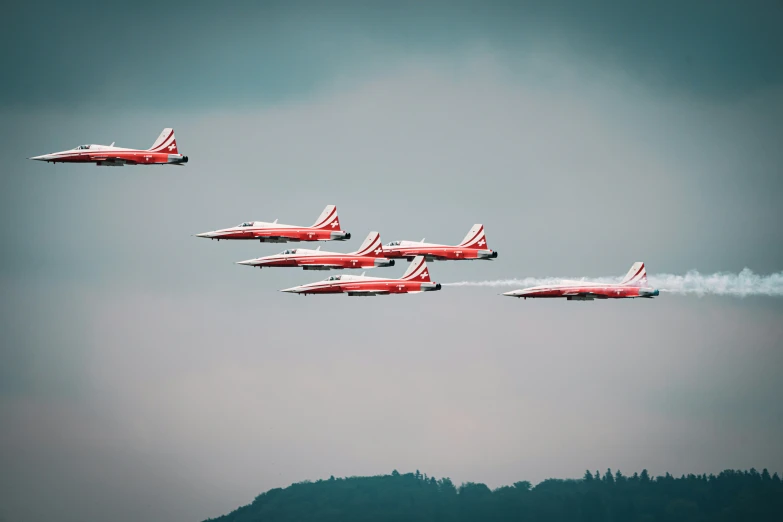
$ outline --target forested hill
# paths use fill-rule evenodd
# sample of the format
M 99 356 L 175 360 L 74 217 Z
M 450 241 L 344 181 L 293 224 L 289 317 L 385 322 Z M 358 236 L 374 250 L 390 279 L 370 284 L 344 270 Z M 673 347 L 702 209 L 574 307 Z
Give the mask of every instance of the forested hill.
M 360 521 L 442 521 L 446 522 L 517 521 L 549 522 L 606 521 L 618 522 L 783 521 L 783 485 L 777 473 L 770 475 L 766 469 L 760 473 L 752 468 L 749 472 L 726 470 L 718 475 L 691 475 L 675 478 L 670 475 L 650 477 L 646 470 L 629 476 L 608 470 L 603 474 L 586 472 L 582 479 L 549 479 L 533 487 L 525 481 L 491 490 L 485 484 L 467 483 L 457 487 L 447 478 L 439 479 L 416 473 L 400 474 L 395 471 L 385 476 L 339 478 L 294 484 L 284 489 L 273 489 L 256 497 L 253 503 L 213 520 L 224 522 L 291 521 L 347 522 Z

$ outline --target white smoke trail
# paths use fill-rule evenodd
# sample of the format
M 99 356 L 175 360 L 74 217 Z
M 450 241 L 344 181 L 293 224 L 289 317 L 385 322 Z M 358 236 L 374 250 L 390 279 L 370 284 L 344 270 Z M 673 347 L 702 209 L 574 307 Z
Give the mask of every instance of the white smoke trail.
M 750 269 L 744 268 L 739 274 L 719 273 L 704 275 L 694 270 L 689 271 L 684 275 L 664 274 L 648 275 L 649 286 L 658 289 L 662 292 L 681 295 L 712 295 L 738 297 L 757 296 L 783 297 L 783 271 L 764 276 L 753 273 Z M 557 284 L 566 281 L 587 281 L 601 283 L 619 283 L 622 277 L 576 278 L 530 278 L 481 281 L 464 281 L 444 284 L 444 286 L 510 287 L 523 288 L 542 285 Z

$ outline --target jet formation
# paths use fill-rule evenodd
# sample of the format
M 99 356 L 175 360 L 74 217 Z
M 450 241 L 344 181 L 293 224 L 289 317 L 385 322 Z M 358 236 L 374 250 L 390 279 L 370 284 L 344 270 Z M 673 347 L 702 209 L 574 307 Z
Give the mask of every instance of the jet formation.
M 403 240 L 392 241 L 383 246 L 378 231 L 370 232 L 358 250 L 350 253 L 331 252 L 326 250 L 301 248 L 287 249 L 277 254 L 236 262 L 241 265 L 262 268 L 298 267 L 307 270 L 369 269 L 395 266 L 395 259 L 404 259 L 412 263 L 402 277 L 397 279 L 349 275 L 331 276 L 325 280 L 280 290 L 301 295 L 343 293 L 352 296 L 369 296 L 436 291 L 441 289 L 441 284 L 432 282 L 426 263 L 436 261 L 471 260 L 495 260 L 499 253 L 488 247 L 483 224 L 474 224 L 460 244 L 450 245 Z M 173 128 L 165 128 L 149 149 L 136 149 L 94 144 L 80 145 L 72 149 L 28 158 L 51 163 L 93 163 L 99 166 L 152 165 L 185 165 L 189 158 L 179 153 Z M 248 221 L 232 227 L 196 234 L 197 237 L 215 240 L 256 240 L 263 243 L 334 241 L 351 240 L 351 233 L 342 230 L 335 205 L 327 205 L 313 225 L 303 226 L 280 224 L 276 218 L 273 222 Z M 620 283 L 595 283 L 580 281 L 563 281 L 557 284 L 536 286 L 504 293 L 505 296 L 521 298 L 564 298 L 570 301 L 590 301 L 598 299 L 637 298 L 652 298 L 659 295 L 659 290 L 649 287 L 644 263 L 636 262 Z
M 331 276 L 324 280 L 281 290 L 283 292 L 303 295 L 344 293 L 350 296 L 369 296 L 441 290 L 442 285 L 431 281 L 426 263 L 434 261 L 463 260 L 495 260 L 499 253 L 489 248 L 483 224 L 475 224 L 461 242 L 455 246 L 417 241 L 400 240 L 382 244 L 379 231 L 371 231 L 357 251 L 345 253 L 303 248 L 287 249 L 277 254 L 236 262 L 241 265 L 260 268 L 300 268 L 307 270 L 369 269 L 395 266 L 395 259 L 405 259 L 413 262 L 403 276 L 397 279 L 349 275 Z M 301 227 L 262 222 L 246 222 L 235 227 L 197 234 L 198 237 L 213 239 L 241 239 L 265 242 L 327 241 L 351 239 L 350 233 L 341 230 L 331 231 L 340 228 L 335 205 L 328 205 L 312 227 Z M 585 301 L 614 298 L 651 298 L 659 295 L 659 291 L 648 286 L 644 263 L 636 262 L 621 283 L 614 284 L 565 281 L 559 284 L 538 286 L 504 293 L 505 296 L 526 298 L 562 297 L 568 300 Z
M 497 252 L 488 248 L 483 224 L 476 224 L 470 230 L 462 242 L 455 246 L 409 241 L 393 241 L 384 246 L 381 241 L 380 232 L 371 231 L 357 251 L 345 253 L 306 248 L 287 249 L 277 254 L 236 262 L 241 265 L 260 268 L 289 268 L 294 267 L 310 270 L 370 269 L 395 266 L 395 259 L 405 259 L 413 262 L 400 279 L 347 275 L 332 276 L 324 280 L 281 290 L 302 295 L 344 293 L 350 296 L 369 296 L 436 291 L 442 289 L 441 284 L 432 282 L 426 262 L 438 260 L 492 260 L 497 258 Z M 279 224 L 276 219 L 272 222 L 248 221 L 236 226 L 197 234 L 198 237 L 216 240 L 254 240 L 277 243 L 312 241 L 338 241 L 351 239 L 351 234 L 341 229 L 336 205 L 328 205 L 311 227 Z

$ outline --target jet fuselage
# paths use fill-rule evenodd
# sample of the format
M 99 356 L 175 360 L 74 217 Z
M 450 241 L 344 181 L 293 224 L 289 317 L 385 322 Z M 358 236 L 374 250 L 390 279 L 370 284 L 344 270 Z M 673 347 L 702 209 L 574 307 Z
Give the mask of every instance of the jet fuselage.
M 173 129 L 167 128 L 162 133 L 150 149 L 145 150 L 116 147 L 112 145 L 101 145 L 93 144 L 77 146 L 73 149 L 32 157 L 28 159 L 53 163 L 94 163 L 98 166 L 151 165 L 167 164 L 172 165 L 182 165 L 188 162 L 188 157 L 179 154 Z

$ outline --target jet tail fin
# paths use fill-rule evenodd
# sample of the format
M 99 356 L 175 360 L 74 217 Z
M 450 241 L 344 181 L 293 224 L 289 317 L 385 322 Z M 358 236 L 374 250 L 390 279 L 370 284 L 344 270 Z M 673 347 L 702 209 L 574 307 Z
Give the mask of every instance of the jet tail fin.
M 379 232 L 374 231 L 369 233 L 359 249 L 353 254 L 361 256 L 366 256 L 381 257 L 383 254 L 383 250 Z
M 423 256 L 417 256 L 409 266 L 401 279 L 404 280 L 413 280 L 421 282 L 431 282 L 425 259 Z
M 165 128 L 148 151 L 172 154 L 178 154 L 176 139 L 172 128 Z
M 635 262 L 621 282 L 622 285 L 631 286 L 645 286 L 648 284 L 645 266 L 643 262 Z
M 327 205 L 315 223 L 312 228 L 340 230 L 339 218 L 338 217 L 336 207 L 335 205 Z
M 458 246 L 461 247 L 481 249 L 489 250 L 485 235 L 484 226 L 481 224 L 475 224 L 470 230 L 463 240 Z

